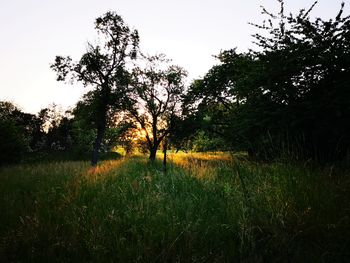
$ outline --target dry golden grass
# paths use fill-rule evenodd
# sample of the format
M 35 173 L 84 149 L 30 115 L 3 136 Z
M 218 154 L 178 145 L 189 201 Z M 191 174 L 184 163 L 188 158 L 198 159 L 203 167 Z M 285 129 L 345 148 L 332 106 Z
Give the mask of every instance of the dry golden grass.
M 178 153 L 172 153 L 168 155 L 169 160 L 172 164 L 180 167 L 186 170 L 190 175 L 195 177 L 199 179 L 214 179 L 217 173 L 216 173 L 218 166 L 229 166 L 233 164 L 233 157 L 228 153 L 221 152 L 209 153 L 188 153 L 180 152 Z
M 118 160 L 113 160 L 101 162 L 100 164 L 95 167 L 91 167 L 85 172 L 82 175 L 83 178 L 86 179 L 91 182 L 95 182 L 100 179 L 107 175 L 110 175 L 112 171 L 116 170 L 122 166 L 125 163 L 126 159 L 122 158 Z

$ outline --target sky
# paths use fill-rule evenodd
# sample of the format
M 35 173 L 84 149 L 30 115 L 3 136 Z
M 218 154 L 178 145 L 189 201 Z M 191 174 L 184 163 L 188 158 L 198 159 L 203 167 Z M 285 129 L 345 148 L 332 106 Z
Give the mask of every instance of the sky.
M 277 11 L 279 6 L 276 0 L 125 0 L 0 0 L 0 100 L 9 100 L 26 112 L 35 113 L 53 103 L 60 104 L 64 109 L 73 106 L 87 89 L 78 84 L 69 84 L 56 81 L 55 73 L 49 68 L 56 55 L 70 56 L 77 61 L 86 49 L 87 42 L 93 42 L 98 38 L 93 24 L 95 19 L 108 11 L 116 11 L 130 27 L 138 30 L 140 35 L 140 45 L 143 51 L 150 54 L 163 53 L 175 63 L 185 68 L 189 73 L 189 81 L 204 75 L 216 62 L 213 55 L 217 55 L 220 51 L 237 47 L 238 51 L 242 52 L 254 47 L 251 35 L 258 31 L 247 22 L 259 23 L 263 21 L 260 5 L 265 6 L 268 10 Z M 334 18 L 339 10 L 342 0 L 320 0 L 311 16 L 326 18 Z M 286 11 L 294 13 L 302 8 L 309 8 L 315 0 L 285 0 Z M 345 0 L 345 14 L 350 14 L 350 0 Z

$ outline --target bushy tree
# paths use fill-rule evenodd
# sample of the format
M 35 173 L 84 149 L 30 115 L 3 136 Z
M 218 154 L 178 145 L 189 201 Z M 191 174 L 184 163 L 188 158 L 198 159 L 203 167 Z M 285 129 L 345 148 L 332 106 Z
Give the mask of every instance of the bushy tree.
M 33 135 L 36 131 L 36 120 L 35 115 L 27 114 L 23 112 L 13 104 L 10 102 L 5 101 L 1 101 L 0 104 L 0 165 L 9 163 L 20 162 L 24 154 L 30 150 L 30 146 L 33 141 L 34 137 Z
M 209 116 L 212 124 L 211 129 L 221 130 L 225 139 L 235 148 L 243 149 L 260 158 L 268 159 L 286 154 L 294 158 L 327 161 L 343 159 L 349 151 L 350 141 L 350 132 L 348 123 L 350 111 L 350 94 L 347 84 L 350 80 L 350 16 L 343 16 L 344 3 L 334 20 L 311 19 L 310 14 L 315 4 L 307 10 L 302 10 L 296 15 L 284 15 L 284 1 L 278 0 L 282 9 L 276 16 L 263 9 L 263 13 L 268 17 L 265 24 L 256 26 L 263 30 L 267 30 L 268 34 L 256 34 L 255 38 L 260 50 L 246 53 L 238 53 L 234 50 L 224 51 L 218 56 L 220 63 L 212 68 L 204 78 L 193 85 L 191 91 L 197 99 L 199 113 L 202 117 Z M 215 101 L 217 110 L 212 111 L 212 101 Z M 216 124 L 214 120 L 220 120 L 221 124 Z M 216 117 L 221 113 L 221 118 Z
M 126 105 L 126 110 L 134 121 L 138 124 L 138 126 L 145 134 L 148 149 L 150 154 L 149 159 L 154 162 L 157 150 L 162 141 L 174 131 L 176 122 L 176 118 L 181 114 L 182 97 L 185 91 L 184 79 L 187 73 L 179 66 L 170 65 L 168 60 L 162 55 L 157 56 L 145 57 L 144 66 L 134 67 L 132 78 L 132 88 L 129 94 L 129 99 Z
M 89 94 L 93 102 L 90 108 L 90 114 L 93 118 L 96 131 L 96 137 L 93 146 L 93 152 L 91 161 L 92 165 L 96 165 L 98 160 L 98 155 L 106 130 L 109 114 L 112 110 L 118 108 L 121 104 L 128 84 L 129 76 L 126 69 L 126 65 L 129 60 L 136 58 L 139 39 L 137 31 L 129 28 L 120 16 L 113 12 L 108 12 L 95 20 L 95 27 L 101 37 L 100 43 L 96 45 L 88 44 L 88 49 L 78 62 L 73 62 L 70 57 L 57 56 L 54 63 L 51 68 L 57 72 L 57 80 L 62 81 L 68 78 L 80 82 L 85 86 L 93 87 L 93 92 Z
M 28 150 L 28 145 L 26 139 L 21 131 L 21 127 L 17 126 L 13 120 L 9 119 L 5 119 L 1 118 L 0 121 L 0 165 L 17 162 L 21 161 L 23 154 Z

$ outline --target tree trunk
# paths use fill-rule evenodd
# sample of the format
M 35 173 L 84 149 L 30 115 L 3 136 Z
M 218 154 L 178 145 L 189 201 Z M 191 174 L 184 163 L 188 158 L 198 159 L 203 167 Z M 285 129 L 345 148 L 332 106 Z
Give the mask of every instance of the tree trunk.
M 149 147 L 150 153 L 149 159 L 151 162 L 155 161 L 156 157 L 157 149 L 158 151 L 158 146 L 159 146 L 161 141 L 155 140 L 155 142 Z
M 98 162 L 98 156 L 99 152 L 102 142 L 105 131 L 105 127 L 101 127 L 97 129 L 97 135 L 95 141 L 93 145 L 93 149 L 91 163 L 92 166 L 96 166 Z
M 165 174 L 167 170 L 167 139 L 165 138 L 163 142 L 163 170 Z
M 99 151 L 101 147 L 102 141 L 105 134 L 107 123 L 108 100 L 108 99 L 110 95 L 110 90 L 108 85 L 108 81 L 106 81 L 106 82 L 102 84 L 102 88 L 101 93 L 98 98 L 98 106 L 96 114 L 97 133 L 95 141 L 93 145 L 93 149 L 91 163 L 92 166 L 96 166 L 98 162 L 98 159 Z
M 150 148 L 150 154 L 149 159 L 152 163 L 155 159 L 156 157 L 157 148 L 159 148 L 154 146 Z
M 157 115 L 152 115 L 152 127 L 153 143 L 152 141 L 149 145 L 150 154 L 149 159 L 152 162 L 154 162 L 156 158 L 156 155 L 157 151 L 160 141 L 158 141 L 157 136 Z

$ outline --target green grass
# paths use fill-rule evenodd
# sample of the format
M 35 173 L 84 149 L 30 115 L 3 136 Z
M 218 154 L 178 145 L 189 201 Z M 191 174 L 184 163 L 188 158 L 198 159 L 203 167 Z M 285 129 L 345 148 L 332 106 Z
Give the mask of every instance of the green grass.
M 331 173 L 326 169 L 309 168 L 283 164 L 264 165 L 241 161 L 224 154 L 173 154 L 169 156 L 170 163 L 166 175 L 162 171 L 161 163 L 149 164 L 146 158 L 140 156 L 104 162 L 94 170 L 90 168 L 88 162 L 55 162 L 28 164 L 7 167 L 0 169 L 0 262 L 199 262 L 230 262 L 234 261 L 253 262 L 279 262 L 284 261 L 301 262 L 340 262 L 348 260 L 350 243 L 350 179 L 348 174 Z
M 37 152 L 27 153 L 24 157 L 22 161 L 21 159 L 22 164 L 45 163 L 59 162 L 66 161 L 90 161 L 91 159 L 91 153 L 87 152 L 83 154 L 79 152 L 69 151 L 44 151 L 42 152 Z M 118 159 L 122 156 L 120 153 L 116 152 L 107 152 L 105 153 L 101 153 L 99 157 L 99 159 L 103 161 L 108 160 L 113 160 Z

